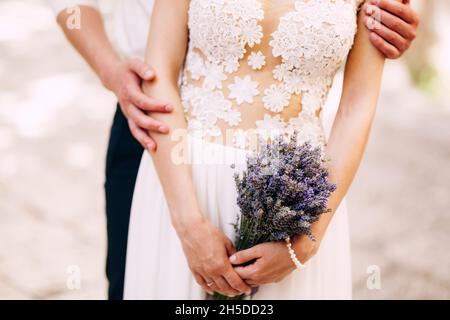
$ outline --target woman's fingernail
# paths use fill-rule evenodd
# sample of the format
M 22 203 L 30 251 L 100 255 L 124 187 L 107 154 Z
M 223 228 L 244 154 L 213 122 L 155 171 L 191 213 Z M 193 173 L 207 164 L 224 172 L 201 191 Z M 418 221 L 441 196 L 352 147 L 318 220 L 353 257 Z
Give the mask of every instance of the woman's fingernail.
M 229 259 L 231 263 L 232 261 L 232 263 L 236 261 L 237 259 L 236 255 L 232 255 Z
M 167 133 L 168 132 L 168 128 L 163 126 L 160 126 L 159 129 L 160 132 L 163 133 Z
M 206 292 L 210 295 L 211 295 L 215 294 L 211 291 L 208 291 Z
M 244 294 L 248 295 L 251 295 L 251 289 L 250 291 L 248 291 Z
M 144 75 L 145 79 L 149 79 L 153 77 L 154 75 L 153 71 L 149 70 L 145 72 Z
M 165 108 L 165 110 L 169 112 L 172 111 L 173 111 L 173 107 L 170 105 L 166 105 Z

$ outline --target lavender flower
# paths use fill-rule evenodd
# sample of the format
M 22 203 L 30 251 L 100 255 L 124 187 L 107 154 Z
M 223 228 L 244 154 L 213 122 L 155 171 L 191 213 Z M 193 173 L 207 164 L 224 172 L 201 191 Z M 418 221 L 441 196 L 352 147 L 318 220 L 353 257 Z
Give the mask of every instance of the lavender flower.
M 246 169 L 241 175 L 235 174 L 235 180 L 238 194 L 237 201 L 241 214 L 236 224 L 236 235 L 235 246 L 238 251 L 247 249 L 261 243 L 281 240 L 299 235 L 308 235 L 312 240 L 311 226 L 323 213 L 330 212 L 327 205 L 329 197 L 337 187 L 329 182 L 327 169 L 325 168 L 321 147 L 313 148 L 309 142 L 298 146 L 296 132 L 287 142 L 281 135 L 271 142 L 263 143 L 259 151 L 248 155 Z M 226 299 L 222 296 L 215 295 L 215 299 Z M 239 299 L 245 297 L 240 295 Z

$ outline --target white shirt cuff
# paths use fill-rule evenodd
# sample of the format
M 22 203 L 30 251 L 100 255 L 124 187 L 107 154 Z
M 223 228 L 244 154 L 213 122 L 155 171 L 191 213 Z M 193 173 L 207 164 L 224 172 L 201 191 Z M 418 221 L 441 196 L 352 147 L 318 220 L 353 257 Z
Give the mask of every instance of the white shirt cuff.
M 98 8 L 98 1 L 94 0 L 51 0 L 51 6 L 56 16 L 64 10 L 70 7 L 76 6 L 79 5 L 84 5 L 91 6 L 95 8 Z

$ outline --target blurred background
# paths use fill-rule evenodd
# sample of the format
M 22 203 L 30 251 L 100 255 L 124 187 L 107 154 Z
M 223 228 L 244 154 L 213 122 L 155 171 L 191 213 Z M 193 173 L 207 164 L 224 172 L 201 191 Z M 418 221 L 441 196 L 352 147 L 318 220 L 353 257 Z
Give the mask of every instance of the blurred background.
M 93 74 L 65 40 L 46 1 L 40 0 L 0 0 L 0 299 L 106 299 L 106 281 L 104 275 L 106 241 L 103 191 L 105 151 L 115 102 L 114 96 L 105 90 Z M 354 295 L 355 299 L 450 299 L 450 214 L 450 93 L 450 1 L 436 0 L 413 0 L 414 5 L 420 12 L 422 23 L 418 38 L 408 55 L 399 61 L 387 62 L 378 114 L 364 160 L 348 197 L 352 240 Z M 340 83 L 338 79 L 328 102 L 327 110 L 332 110 L 338 103 Z M 102 7 L 107 21 L 111 20 L 111 6 L 114 1 L 102 1 Z M 71 281 L 73 274 L 81 276 L 80 288 Z M 380 286 L 370 286 L 374 275 L 380 279 Z

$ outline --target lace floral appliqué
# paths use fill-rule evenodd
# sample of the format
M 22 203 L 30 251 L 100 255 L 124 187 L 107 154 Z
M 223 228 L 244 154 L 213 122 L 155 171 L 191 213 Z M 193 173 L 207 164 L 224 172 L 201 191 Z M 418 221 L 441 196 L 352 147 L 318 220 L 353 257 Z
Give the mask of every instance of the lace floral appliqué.
M 197 130 L 204 136 L 218 136 L 222 134 L 217 123 L 221 120 L 231 127 L 237 128 L 242 121 L 243 104 L 252 104 L 256 108 L 263 107 L 266 113 L 262 119 L 255 122 L 255 130 L 261 137 L 270 138 L 274 132 L 290 132 L 295 130 L 300 132 L 300 138 L 308 139 L 318 143 L 324 143 L 323 131 L 318 113 L 324 104 L 336 72 L 345 60 L 352 45 L 356 29 L 356 12 L 362 0 L 304 0 L 294 1 L 279 20 L 278 26 L 270 36 L 268 51 L 262 48 L 264 12 L 261 0 L 191 0 L 189 12 L 189 36 L 190 40 L 181 90 L 183 104 L 188 120 L 189 130 Z M 273 82 L 262 85 L 250 74 L 236 75 L 244 62 L 254 72 L 272 72 Z M 300 97 L 299 115 L 286 121 L 278 114 L 291 105 L 293 95 Z M 244 130 L 238 128 L 232 136 L 237 147 L 244 147 L 248 141 Z M 271 51 L 272 57 L 280 59 L 280 63 L 268 70 L 266 55 Z M 254 100 L 260 95 L 260 100 Z

